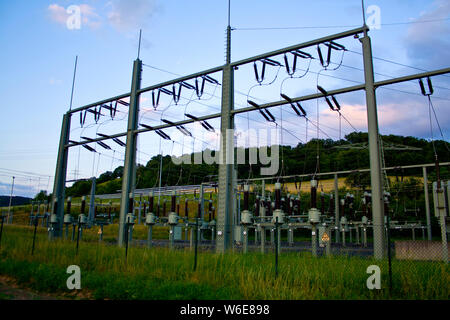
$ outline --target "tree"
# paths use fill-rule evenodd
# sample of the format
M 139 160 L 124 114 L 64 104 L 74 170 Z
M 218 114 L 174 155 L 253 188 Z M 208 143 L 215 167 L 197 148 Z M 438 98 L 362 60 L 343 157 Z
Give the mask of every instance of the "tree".
M 46 201 L 44 200 L 50 201 L 51 197 L 51 195 L 52 194 L 48 195 L 46 190 L 42 190 L 37 194 L 36 195 L 33 200 L 40 201 Z

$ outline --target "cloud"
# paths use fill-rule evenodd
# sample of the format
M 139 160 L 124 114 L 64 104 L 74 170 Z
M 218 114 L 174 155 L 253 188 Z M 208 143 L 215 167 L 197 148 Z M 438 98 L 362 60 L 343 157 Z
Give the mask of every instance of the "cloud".
M 396 103 L 395 100 L 378 105 L 378 115 L 379 129 L 381 134 L 391 134 L 420 137 L 430 137 L 430 127 L 427 104 L 422 101 L 402 99 L 404 101 Z M 341 113 L 347 118 L 356 129 L 367 132 L 367 111 L 365 105 L 357 104 L 347 104 L 343 103 Z M 325 126 L 338 128 L 339 122 L 337 113 L 328 109 L 323 109 L 320 114 L 320 124 Z M 444 137 L 449 136 L 445 129 L 449 127 L 450 123 L 450 116 L 446 113 L 439 113 L 443 108 L 439 102 L 434 104 L 434 106 L 439 117 L 439 123 L 444 132 Z M 354 131 L 352 127 L 342 118 L 342 136 L 347 132 Z M 433 135 L 435 139 L 442 139 L 439 132 L 433 115 Z
M 446 66 L 448 59 L 448 53 L 450 50 L 450 26 L 447 20 L 438 22 L 420 23 L 410 25 L 405 40 L 408 56 L 413 62 L 423 67 L 429 68 L 433 66 Z M 422 12 L 419 18 L 414 21 L 440 20 L 449 18 L 450 14 L 450 2 L 446 0 L 436 0 L 433 4 L 433 9 Z
M 118 30 L 123 32 L 134 31 L 146 25 L 150 20 L 157 9 L 157 7 L 154 0 L 113 0 L 107 4 L 111 8 L 107 15 L 107 17 L 111 25 Z
M 51 4 L 50 6 L 49 4 L 48 10 L 50 17 L 50 19 L 57 23 L 61 24 L 65 26 L 67 21 L 68 15 L 65 8 L 62 7 L 57 4 Z
M 38 192 L 36 187 L 25 184 L 15 183 L 14 187 L 13 196 L 34 197 Z M 11 184 L 9 183 L 0 182 L 0 195 L 5 195 L 9 196 L 11 192 Z

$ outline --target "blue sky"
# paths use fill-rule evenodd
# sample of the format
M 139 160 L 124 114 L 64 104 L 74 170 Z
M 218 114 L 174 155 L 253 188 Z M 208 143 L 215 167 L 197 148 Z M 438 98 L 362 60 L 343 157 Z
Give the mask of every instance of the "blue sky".
M 0 1 L 0 37 L 4 44 L 0 53 L 0 86 L 2 115 L 0 122 L 0 194 L 10 194 L 12 174 L 16 176 L 15 195 L 33 196 L 40 188 L 51 191 L 63 114 L 68 110 L 75 56 L 79 56 L 74 99 L 74 108 L 129 91 L 133 61 L 136 57 L 139 29 L 143 31 L 141 58 L 146 65 L 143 70 L 143 87 L 177 77 L 153 67 L 184 75 L 224 64 L 225 29 L 227 24 L 227 1 L 134 0 L 34 1 Z M 360 0 L 277 1 L 255 0 L 235 1 L 231 3 L 232 46 L 232 61 L 353 28 L 362 24 Z M 380 8 L 381 28 L 370 32 L 374 56 L 426 70 L 448 67 L 450 55 L 450 2 L 442 0 L 366 0 L 365 6 L 375 5 Z M 310 72 L 303 79 L 287 79 L 284 70 L 267 69 L 267 79 L 275 79 L 272 86 L 255 86 L 252 65 L 242 67 L 236 73 L 236 108 L 246 106 L 247 94 L 261 101 L 278 101 L 280 90 L 294 97 L 313 92 L 317 83 L 329 89 L 353 85 L 348 81 L 340 80 L 336 77 L 362 82 L 362 72 L 349 67 L 362 68 L 361 55 L 350 52 L 341 57 L 338 53 L 331 60 L 342 65 L 338 70 L 322 72 L 319 78 L 314 72 L 321 71 L 316 62 L 311 64 Z M 380 132 L 431 138 L 427 102 L 419 93 L 418 84 L 414 82 L 377 90 Z M 69 153 L 68 179 L 93 176 L 120 165 L 121 149 L 95 155 L 81 148 L 76 148 Z M 162 152 L 166 154 L 190 151 L 192 142 L 180 138 L 178 143 L 162 142 L 156 134 L 148 133 L 140 137 L 138 157 L 140 163 L 146 163 L 150 157 Z M 199 115 L 217 111 L 220 105 L 220 89 L 209 86 L 206 91 L 211 97 L 200 104 L 194 102 L 175 105 L 167 99 L 164 117 L 180 121 L 184 110 Z M 436 77 L 433 101 L 445 139 L 449 135 L 450 114 L 447 110 L 450 97 L 448 77 Z M 284 108 L 273 112 L 277 119 L 283 118 L 286 130 L 292 133 L 282 135 L 285 143 L 295 144 L 315 136 L 314 128 L 308 129 Z M 340 96 L 343 113 L 358 130 L 367 128 L 363 93 Z M 316 119 L 318 106 L 323 131 L 334 140 L 338 138 L 338 118 L 328 110 L 324 101 L 304 103 L 311 118 Z M 71 140 L 79 140 L 81 135 L 94 136 L 98 132 L 116 132 L 126 127 L 126 114 L 119 114 L 116 120 L 107 123 L 100 129 L 94 125 L 81 133 L 77 113 L 73 119 Z M 419 72 L 415 69 L 375 59 L 374 64 L 377 80 Z M 150 109 L 149 95 L 144 95 L 141 102 L 141 122 L 155 124 L 160 122 L 161 114 Z M 81 28 L 73 31 L 67 28 L 65 11 L 71 4 L 81 7 Z M 235 119 L 238 129 L 268 127 L 257 113 Z M 360 44 L 354 39 L 346 39 L 341 42 L 352 51 L 361 52 Z M 245 28 L 279 28 L 283 27 L 318 27 L 301 29 L 248 30 Z M 214 138 L 199 130 L 199 140 L 214 142 Z M 341 136 L 352 131 L 351 125 L 343 121 Z M 437 130 L 437 123 L 433 123 L 435 138 L 441 138 Z M 217 128 L 219 121 L 210 121 Z M 410 23 L 431 20 L 435 22 Z M 305 63 L 298 68 L 308 68 Z M 313 47 L 309 53 L 316 53 Z

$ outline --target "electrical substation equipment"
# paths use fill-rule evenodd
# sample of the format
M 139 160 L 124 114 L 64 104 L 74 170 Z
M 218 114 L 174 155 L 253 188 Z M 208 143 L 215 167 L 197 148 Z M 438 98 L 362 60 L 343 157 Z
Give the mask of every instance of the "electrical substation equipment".
M 272 219 L 272 223 L 275 223 L 277 218 L 278 218 L 278 224 L 283 224 L 284 222 L 285 215 L 282 209 L 281 208 L 281 184 L 277 182 L 276 184 L 275 182 L 275 201 L 273 205 L 274 209 Z
M 249 185 L 245 184 L 247 185 L 244 185 L 244 205 L 243 210 L 241 213 L 241 224 L 244 225 L 250 225 L 254 222 L 252 222 L 253 218 L 252 214 L 249 210 Z
M 176 212 L 176 190 L 172 191 L 171 204 L 171 211 L 169 214 L 168 219 L 168 223 L 170 226 L 174 226 L 178 224 L 178 220 L 179 218 Z

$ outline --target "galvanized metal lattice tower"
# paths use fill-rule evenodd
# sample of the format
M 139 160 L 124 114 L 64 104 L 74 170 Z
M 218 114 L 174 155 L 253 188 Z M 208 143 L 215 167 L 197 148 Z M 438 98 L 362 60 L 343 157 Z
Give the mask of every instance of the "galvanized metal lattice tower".
M 372 194 L 372 215 L 374 246 L 374 259 L 381 259 L 384 257 L 385 247 L 384 217 L 384 204 L 383 181 L 381 166 L 381 151 L 379 135 L 376 98 L 374 82 L 374 76 L 372 54 L 371 41 L 365 30 L 364 37 L 360 39 L 362 45 L 364 65 L 365 86 L 368 126 L 369 151 L 370 163 L 371 190 Z
M 231 65 L 231 37 L 230 14 L 230 7 L 229 5 L 226 47 L 226 63 L 223 68 L 221 118 L 221 131 L 220 152 L 218 197 L 217 226 L 216 251 L 219 253 L 223 253 L 228 249 L 232 247 L 233 240 L 232 235 L 233 215 L 234 183 L 233 175 L 234 169 L 234 117 L 231 112 L 234 108 L 234 71 Z
M 138 126 L 139 100 L 140 95 L 137 90 L 140 90 L 141 84 L 142 61 L 137 58 L 134 62 L 132 80 L 130 100 L 129 108 L 128 123 L 126 145 L 124 169 L 122 185 L 121 200 L 119 223 L 119 233 L 118 242 L 119 246 L 124 246 L 125 237 L 125 221 L 129 208 L 128 200 L 130 193 L 134 193 L 136 177 L 136 145 L 137 135 L 136 131 Z
M 53 237 L 62 237 L 63 227 L 64 206 L 65 190 L 66 178 L 67 172 L 68 150 L 67 145 L 69 141 L 71 117 L 71 113 L 67 113 L 63 116 L 63 120 L 59 145 L 57 163 L 53 190 L 52 209 L 52 213 L 57 216 L 58 222 L 53 228 Z

